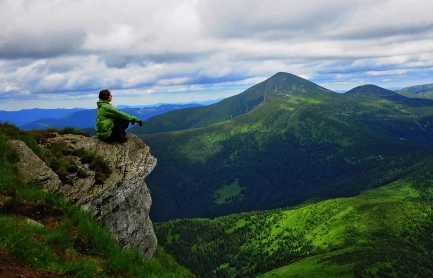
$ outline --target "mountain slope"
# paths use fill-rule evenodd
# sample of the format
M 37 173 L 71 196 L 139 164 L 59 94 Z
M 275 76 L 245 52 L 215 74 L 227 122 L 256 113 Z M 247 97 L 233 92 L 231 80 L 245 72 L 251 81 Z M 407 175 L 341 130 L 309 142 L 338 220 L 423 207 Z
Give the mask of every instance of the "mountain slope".
M 359 86 L 350 90 L 343 95 L 347 96 L 352 97 L 359 100 L 360 99 L 366 100 L 367 99 L 384 99 L 393 101 L 400 104 L 418 107 L 421 106 L 429 106 L 433 105 L 433 100 L 429 99 L 421 98 L 415 98 L 400 94 L 396 92 L 382 88 L 378 86 L 374 85 L 362 85 L 364 86 Z
M 404 96 L 411 98 L 420 98 L 433 99 L 433 84 L 424 84 L 426 85 L 421 85 L 406 87 L 400 90 L 396 90 L 395 92 Z
M 173 132 L 140 135 L 141 139 L 148 144 L 158 161 L 158 165 L 147 180 L 152 192 L 154 207 L 150 216 L 156 221 L 164 221 L 176 218 L 195 217 L 212 217 L 245 211 L 269 209 L 295 205 L 314 197 L 329 198 L 355 195 L 368 188 L 380 186 L 415 170 L 423 158 L 423 152 L 433 146 L 432 124 L 433 120 L 433 106 L 411 106 L 374 96 L 364 99 L 318 90 L 313 92 L 300 90 L 290 95 L 286 86 L 299 88 L 302 84 L 294 83 L 275 86 L 267 100 L 249 112 L 235 118 L 206 127 Z
M 280 72 L 266 80 L 248 89 L 243 93 L 230 97 L 219 102 L 205 107 L 201 107 L 177 110 L 158 116 L 149 119 L 143 123 L 143 128 L 133 128 L 129 131 L 134 134 L 149 134 L 163 132 L 175 131 L 208 126 L 220 122 L 242 115 L 252 110 L 262 103 L 266 102 L 270 99 L 284 99 L 290 97 L 307 97 L 326 98 L 337 94 L 318 85 L 294 75 Z
M 431 168 L 433 167 L 433 150 L 429 150 L 419 157 L 417 170 L 385 186 L 368 190 L 356 197 L 334 199 L 323 201 L 312 200 L 297 207 L 235 214 L 214 219 L 190 219 L 176 220 L 156 224 L 155 228 L 160 244 L 180 262 L 201 277 L 248 277 L 252 276 L 269 277 L 431 277 L 433 273 L 433 240 L 431 236 L 433 232 L 433 188 Z
M 400 95 L 390 90 L 385 89 L 375 85 L 367 84 L 369 85 L 364 85 L 356 87 L 352 89 L 345 93 L 345 95 L 355 97 L 375 97 L 391 99 L 396 98 L 400 98 Z
M 237 214 L 213 219 L 187 219 L 155 224 L 156 232 L 162 246 L 175 257 L 177 261 L 192 270 L 192 272 L 201 277 L 256 277 L 260 275 L 264 277 L 368 277 L 375 274 L 379 277 L 386 277 L 392 273 L 397 277 L 422 277 L 431 277 L 433 273 L 432 253 L 433 243 L 431 236 L 433 229 L 433 208 L 431 204 L 387 199 L 367 199 L 359 197 L 351 197 L 324 201 L 295 208 Z

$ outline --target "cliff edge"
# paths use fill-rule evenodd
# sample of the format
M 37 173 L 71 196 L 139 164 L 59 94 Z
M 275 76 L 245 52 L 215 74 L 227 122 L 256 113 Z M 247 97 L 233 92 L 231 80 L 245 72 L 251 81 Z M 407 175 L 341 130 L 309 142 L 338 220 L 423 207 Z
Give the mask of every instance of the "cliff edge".
M 17 164 L 27 181 L 37 182 L 45 190 L 51 191 L 56 193 L 93 214 L 97 219 L 103 222 L 110 232 L 120 244 L 129 248 L 136 247 L 146 256 L 150 258 L 154 256 L 156 250 L 157 242 L 152 223 L 149 217 L 149 213 L 152 202 L 150 194 L 144 179 L 156 167 L 156 160 L 149 152 L 149 147 L 133 134 L 127 134 L 128 141 L 122 144 L 116 143 L 110 144 L 93 137 L 70 134 L 57 134 L 47 139 L 44 145 L 61 143 L 71 154 L 75 150 L 82 149 L 96 153 L 104 158 L 112 170 L 111 174 L 103 181 L 94 178 L 96 173 L 89 168 L 89 164 L 85 162 L 78 156 L 69 155 L 78 167 L 78 172 L 68 174 L 68 180 L 62 182 L 54 172 L 21 141 L 14 140 L 9 143 L 18 151 L 22 160 Z M 82 175 L 76 173 L 87 173 Z

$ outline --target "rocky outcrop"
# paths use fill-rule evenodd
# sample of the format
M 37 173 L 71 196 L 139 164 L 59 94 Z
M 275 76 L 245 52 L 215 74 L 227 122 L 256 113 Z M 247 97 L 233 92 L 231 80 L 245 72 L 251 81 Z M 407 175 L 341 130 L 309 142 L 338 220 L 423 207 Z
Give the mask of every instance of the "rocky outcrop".
M 47 166 L 21 141 L 11 141 L 11 145 L 19 151 L 21 158 L 18 166 L 28 181 L 36 181 L 46 190 L 55 192 L 93 214 L 98 220 L 102 221 L 119 243 L 127 247 L 137 247 L 148 257 L 153 257 L 156 250 L 157 241 L 149 215 L 152 200 L 144 178 L 152 171 L 156 164 L 156 160 L 149 152 L 149 148 L 136 136 L 128 134 L 128 141 L 124 143 L 106 143 L 96 138 L 70 134 L 56 135 L 48 139 L 45 144 L 62 143 L 67 148 L 73 150 L 82 148 L 104 157 L 113 171 L 106 180 L 98 184 L 95 180 L 95 174 L 86 163 L 82 163 L 79 156 L 71 156 L 81 172 L 88 173 L 82 177 L 72 173 L 67 182 L 61 182 L 56 174 Z
M 44 189 L 55 191 L 59 189 L 62 183 L 56 173 L 55 173 L 37 156 L 33 152 L 24 142 L 17 140 L 13 140 L 9 142 L 13 148 L 17 150 L 20 155 L 20 160 L 17 165 L 21 171 L 24 177 L 28 181 L 34 181 L 42 185 Z

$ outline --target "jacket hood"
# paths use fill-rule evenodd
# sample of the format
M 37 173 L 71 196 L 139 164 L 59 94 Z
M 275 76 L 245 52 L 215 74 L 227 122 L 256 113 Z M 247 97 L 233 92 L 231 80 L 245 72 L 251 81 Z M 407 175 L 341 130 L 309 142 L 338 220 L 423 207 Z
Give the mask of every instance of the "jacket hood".
M 97 105 L 98 109 L 101 105 L 105 104 L 109 104 L 110 103 L 105 100 L 101 100 L 101 99 L 97 101 Z

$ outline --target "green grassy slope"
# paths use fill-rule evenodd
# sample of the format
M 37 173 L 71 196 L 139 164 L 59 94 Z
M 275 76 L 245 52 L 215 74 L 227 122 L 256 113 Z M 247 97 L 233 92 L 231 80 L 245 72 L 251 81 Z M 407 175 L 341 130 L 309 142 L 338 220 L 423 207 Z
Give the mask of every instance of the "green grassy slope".
M 418 231 L 413 234 L 420 238 L 415 239 L 406 232 L 399 232 L 391 246 L 384 246 L 381 252 L 378 247 L 374 246 L 375 241 L 369 241 L 373 243 L 369 248 L 349 248 L 309 257 L 288 265 L 268 272 L 262 277 L 353 277 L 357 275 L 366 277 L 366 273 L 373 273 L 379 277 L 389 276 L 398 277 L 428 277 L 432 275 L 432 270 L 431 247 L 427 248 L 433 240 L 426 235 L 417 235 L 417 233 L 425 234 L 431 232 L 431 226 L 413 214 L 418 211 L 424 218 L 431 217 L 431 205 L 433 201 L 433 177 L 431 171 L 433 164 L 433 159 L 428 158 L 418 170 L 404 177 L 384 186 L 374 189 L 367 190 L 355 198 L 375 202 L 398 202 L 399 208 L 385 214 L 383 221 L 389 222 L 384 230 L 383 238 L 389 237 L 396 226 L 402 225 L 402 229 L 414 229 Z M 418 247 L 407 247 L 407 242 L 414 242 L 420 246 L 424 246 L 421 250 L 415 251 Z M 400 218 L 407 219 L 402 222 L 388 216 L 393 214 L 400 214 Z M 374 214 L 380 207 L 374 207 L 370 214 Z M 361 225 L 361 220 L 357 225 Z
M 431 170 L 433 167 L 433 154 L 427 153 L 426 159 L 421 164 L 419 168 L 408 175 L 406 175 L 395 181 L 379 188 L 367 190 L 361 193 L 359 197 L 368 198 L 377 198 L 396 199 L 429 203 L 433 203 L 433 173 Z
M 417 168 L 418 162 L 423 160 L 423 151 L 433 146 L 432 122 L 433 116 L 432 106 L 415 106 L 373 96 L 362 99 L 351 96 L 325 94 L 297 94 L 284 96 L 276 94 L 250 112 L 232 119 L 206 127 L 174 132 L 143 135 L 138 136 L 150 146 L 152 154 L 158 158 L 158 165 L 147 180 L 155 205 L 151 213 L 154 221 L 165 221 L 170 219 L 188 217 L 212 217 L 244 211 L 268 209 L 298 204 L 312 197 L 328 198 L 342 196 L 352 196 L 369 187 L 376 187 L 392 181 Z

